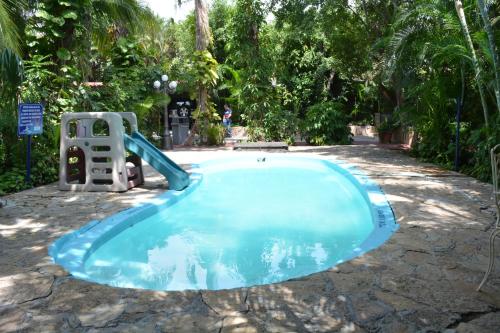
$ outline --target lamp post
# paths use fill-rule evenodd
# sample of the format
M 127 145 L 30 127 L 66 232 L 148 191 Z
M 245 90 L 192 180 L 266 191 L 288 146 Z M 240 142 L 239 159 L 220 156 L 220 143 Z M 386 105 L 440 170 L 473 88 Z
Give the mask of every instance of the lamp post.
M 164 108 L 164 128 L 162 138 L 162 148 L 165 150 L 173 150 L 173 145 L 171 135 L 170 136 L 169 124 L 168 105 L 166 104 Z M 158 80 L 154 81 L 153 87 L 159 91 L 162 86 L 163 82 L 163 91 L 166 96 L 170 93 L 174 92 L 177 86 L 177 81 L 168 81 L 168 75 L 164 74 L 161 77 L 161 82 Z

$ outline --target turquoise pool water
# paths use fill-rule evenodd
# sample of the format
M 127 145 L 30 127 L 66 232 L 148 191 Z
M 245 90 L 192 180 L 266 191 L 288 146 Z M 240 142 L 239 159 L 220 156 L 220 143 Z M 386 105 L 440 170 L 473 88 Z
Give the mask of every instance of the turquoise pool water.
M 174 200 L 166 201 L 147 214 L 135 212 L 124 217 L 122 222 L 128 227 L 109 228 L 88 247 L 86 253 L 81 256 L 76 276 L 96 282 L 118 287 L 128 287 L 158 290 L 223 289 L 278 282 L 324 270 L 381 244 L 395 229 L 395 223 L 383 202 L 374 204 L 363 185 L 347 171 L 326 160 L 267 156 L 269 157 L 229 159 L 202 164 L 197 171 L 199 177 L 192 189 Z M 99 229 L 93 227 L 58 247 L 58 254 L 71 251 L 71 243 L 76 239 Z M 377 205 L 386 209 L 377 211 Z M 383 222 L 380 226 L 381 213 Z

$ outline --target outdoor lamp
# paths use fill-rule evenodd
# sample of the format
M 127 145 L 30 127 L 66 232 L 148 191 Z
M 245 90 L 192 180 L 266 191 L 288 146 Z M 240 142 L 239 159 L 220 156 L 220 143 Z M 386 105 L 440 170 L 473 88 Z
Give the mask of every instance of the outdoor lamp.
M 162 148 L 166 150 L 172 150 L 173 148 L 172 138 L 171 137 L 169 127 L 170 127 L 169 120 L 168 109 L 168 105 L 165 105 L 164 112 L 164 126 L 162 138 Z M 163 87 L 162 91 L 166 96 L 170 92 L 174 92 L 177 86 L 177 82 L 175 81 L 168 82 L 169 77 L 165 74 L 161 75 L 161 83 L 158 79 L 153 82 L 153 87 L 159 91 L 162 86 L 163 81 Z
M 169 83 L 169 87 L 171 90 L 175 90 L 177 86 L 177 82 L 176 81 L 172 81 Z

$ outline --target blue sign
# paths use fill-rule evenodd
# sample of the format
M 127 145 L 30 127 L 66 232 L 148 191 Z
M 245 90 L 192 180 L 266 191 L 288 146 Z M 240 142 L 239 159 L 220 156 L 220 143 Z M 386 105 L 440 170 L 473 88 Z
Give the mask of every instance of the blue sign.
M 43 106 L 40 104 L 36 104 L 20 103 L 18 107 L 18 135 L 33 135 L 42 134 L 43 130 Z

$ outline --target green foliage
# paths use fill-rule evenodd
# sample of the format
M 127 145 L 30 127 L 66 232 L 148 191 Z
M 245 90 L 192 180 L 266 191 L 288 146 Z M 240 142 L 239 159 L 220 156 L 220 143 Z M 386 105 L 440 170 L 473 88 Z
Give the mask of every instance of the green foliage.
M 218 63 L 224 63 L 228 57 L 228 53 L 226 51 L 226 45 L 229 39 L 227 32 L 227 28 L 226 24 L 231 18 L 233 7 L 229 5 L 228 0 L 215 0 L 212 4 L 209 14 L 209 22 L 213 37 L 213 54 L 215 59 L 217 59 Z
M 303 132 L 307 142 L 316 145 L 349 144 L 350 142 L 350 130 L 348 126 L 349 120 L 345 114 L 344 107 L 341 103 L 335 102 L 324 102 L 308 107 L 306 117 L 303 124 Z
M 267 141 L 284 141 L 288 144 L 292 144 L 295 143 L 295 137 L 298 131 L 297 117 L 294 113 L 289 111 L 278 108 L 274 108 L 269 111 L 264 117 L 263 128 L 264 139 Z
M 26 37 L 25 49 L 29 51 L 22 62 L 18 55 L 7 49 L 0 49 L 0 110 L 0 193 L 7 193 L 57 180 L 60 115 L 65 112 L 96 111 L 136 111 L 143 131 L 148 135 L 161 131 L 160 118 L 163 106 L 169 101 L 165 95 L 156 93 L 152 87 L 152 82 L 164 73 L 165 59 L 160 63 L 145 52 L 132 29 L 124 29 L 125 25 L 140 18 L 148 20 L 151 16 L 134 0 L 112 1 L 57 1 L 30 2 L 31 15 L 18 19 L 24 22 Z M 26 140 L 16 136 L 18 100 L 26 102 L 41 102 L 45 105 L 43 134 L 33 138 L 32 157 L 32 184 L 24 184 Z M 99 81 L 104 84 L 99 87 L 88 86 L 87 81 Z M 96 40 L 106 40 L 107 44 L 103 48 Z
M 26 101 L 46 101 L 54 95 L 43 85 L 50 84 L 55 78 L 54 74 L 48 69 L 53 63 L 46 61 L 47 57 L 35 56 L 32 60 L 24 62 L 24 68 L 20 66 L 20 59 L 13 54 L 7 55 L 8 50 L 4 50 L 2 57 L 2 64 L 6 65 L 2 71 L 2 80 L 9 83 L 9 87 L 4 83 L 2 91 L 4 95 L 0 103 L 2 111 L 0 115 L 0 195 L 48 183 L 57 180 L 58 168 L 58 155 L 59 119 L 54 113 L 54 109 L 46 106 L 44 121 L 44 134 L 33 137 L 32 150 L 32 175 L 30 184 L 25 184 L 26 162 L 26 139 L 17 137 L 17 99 L 20 93 L 19 86 L 23 87 L 21 97 Z M 22 77 L 26 78 L 23 84 Z
M 191 93 L 197 97 L 198 104 L 196 109 L 192 115 L 196 122 L 196 129 L 201 137 L 201 143 L 206 144 L 213 145 L 217 142 L 222 142 L 223 138 L 219 141 L 219 135 L 217 134 L 219 129 L 217 123 L 221 120 L 214 105 L 211 101 L 211 96 L 204 93 L 209 89 L 213 88 L 216 84 L 219 78 L 217 61 L 213 58 L 212 54 L 207 50 L 199 51 L 198 50 L 193 53 L 192 60 L 192 69 L 190 73 L 196 87 L 196 95 Z
M 18 55 L 21 54 L 22 44 L 21 46 L 22 26 L 22 20 L 20 20 L 21 13 L 26 7 L 26 0 L 0 0 L 0 50 L 9 49 Z
M 391 120 L 393 119 L 387 119 L 380 123 L 380 124 L 377 128 L 378 133 L 391 132 L 396 129 L 397 125 Z
M 22 191 L 22 190 L 30 188 L 32 184 L 25 184 L 25 176 L 26 170 L 22 170 L 18 168 L 13 168 L 8 171 L 0 175 L 0 196 L 3 195 L 14 192 Z
M 228 25 L 228 40 L 226 47 L 229 54 L 227 61 L 231 63 L 233 68 L 238 74 L 239 79 L 233 82 L 233 92 L 236 92 L 230 98 L 236 100 L 238 108 L 243 115 L 243 120 L 251 124 L 255 122 L 262 122 L 267 111 L 279 102 L 270 81 L 274 71 L 272 58 L 270 53 L 271 47 L 269 30 L 263 29 L 264 25 L 265 12 L 262 3 L 257 0 L 238 0 L 235 5 L 232 18 Z
M 248 130 L 247 132 L 249 140 L 253 142 L 260 141 L 265 141 L 265 132 L 264 127 L 260 124 L 256 122 L 248 122 Z
M 454 159 L 456 122 L 455 118 L 456 98 L 461 96 L 464 87 L 461 139 L 461 169 L 483 180 L 489 177 L 489 148 L 500 141 L 498 115 L 492 114 L 490 128 L 485 127 L 477 85 L 484 87 L 487 107 L 496 111 L 494 54 L 479 11 L 473 2 L 465 2 L 465 11 L 482 75 L 479 81 L 452 1 L 426 0 L 407 1 L 265 0 L 213 0 L 209 15 L 213 42 L 206 51 L 195 51 L 196 17 L 191 13 L 183 22 L 165 21 L 135 0 L 22 1 L 0 0 L 0 194 L 24 188 L 25 141 L 16 134 L 17 101 L 42 102 L 45 106 L 44 133 L 34 139 L 33 185 L 56 179 L 60 115 L 65 112 L 98 111 L 135 111 L 142 132 L 151 137 L 162 132 L 163 107 L 171 100 L 164 93 L 154 91 L 152 83 L 165 73 L 179 82 L 177 93 L 197 99 L 199 108 L 194 113 L 202 143 L 221 144 L 223 133 L 218 112 L 226 102 L 234 107 L 233 121 L 246 125 L 251 139 L 293 143 L 297 134 L 302 134 L 311 144 L 349 143 L 348 120 L 361 124 L 372 123 L 375 113 L 391 114 L 400 126 L 410 126 L 419 134 L 412 155 L 451 168 Z M 486 14 L 491 16 L 491 29 L 499 43 L 498 6 L 491 1 Z M 87 82 L 102 82 L 102 86 L 92 86 Z M 200 93 L 199 87 L 205 87 L 208 95 Z M 274 21 L 268 21 L 269 13 L 274 15 Z
M 219 78 L 217 71 L 218 64 L 209 51 L 205 50 L 203 51 L 195 51 L 193 54 L 193 68 L 194 72 L 193 74 L 196 79 L 196 83 L 203 86 L 210 87 L 214 86 Z
M 473 130 L 468 138 L 463 150 L 464 150 L 462 154 L 469 159 L 465 165 L 464 171 L 468 172 L 473 176 L 481 180 L 491 182 L 492 180 L 490 158 L 490 150 L 496 145 L 500 143 L 500 115 L 496 115 L 492 120 L 492 124 L 490 128 L 484 128 Z
M 21 150 L 18 152 L 22 154 L 19 159 L 15 161 L 14 166 L 4 172 L 0 172 L 0 195 L 27 189 L 33 186 L 38 186 L 56 181 L 58 178 L 59 163 L 58 165 L 58 151 L 51 142 L 47 142 L 47 136 L 36 136 L 33 140 L 32 154 L 31 183 L 25 183 L 26 169 L 25 167 L 26 163 L 25 159 L 26 151 L 26 147 L 25 140 L 19 140 L 16 145 Z
M 222 125 L 218 124 L 209 124 L 205 132 L 207 137 L 207 144 L 210 146 L 214 146 L 223 144 L 225 133 L 225 129 Z
M 265 115 L 263 122 L 251 121 L 247 122 L 248 126 L 248 135 L 250 141 L 265 141 L 269 142 L 278 141 L 283 141 L 290 145 L 295 144 L 295 138 L 298 133 L 298 121 L 296 115 L 292 112 L 278 108 L 270 109 Z
M 0 87 L 2 88 L 0 91 L 0 146 L 3 146 L 0 150 L 0 174 L 14 166 L 20 160 L 19 153 L 19 141 L 17 137 L 17 108 L 18 88 L 22 81 L 23 75 L 23 69 L 19 56 L 9 49 L 4 49 L 0 54 Z

